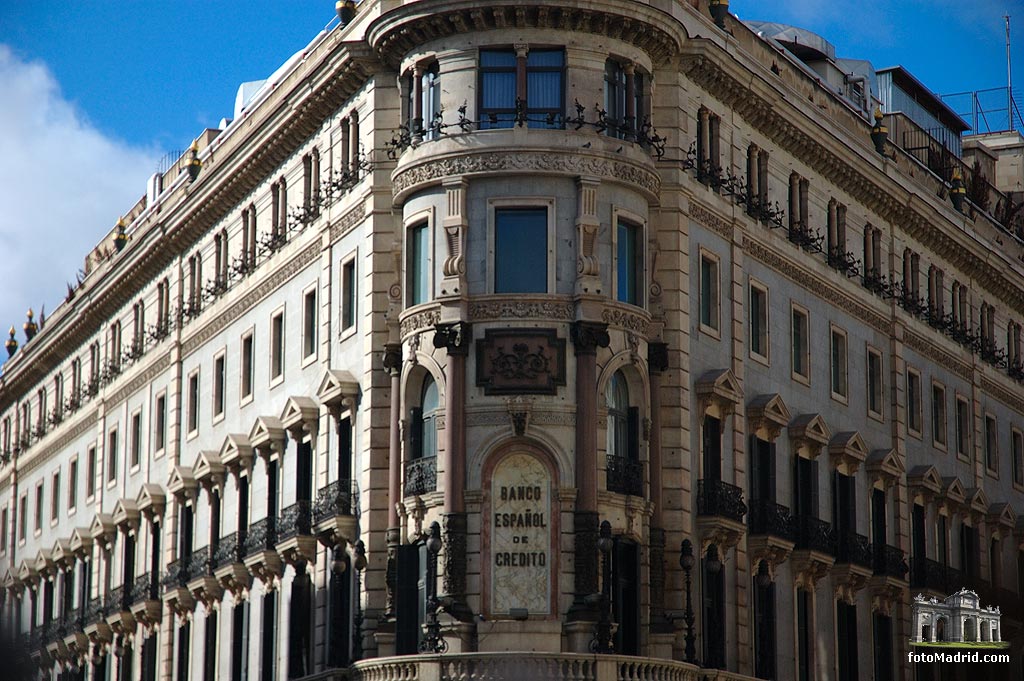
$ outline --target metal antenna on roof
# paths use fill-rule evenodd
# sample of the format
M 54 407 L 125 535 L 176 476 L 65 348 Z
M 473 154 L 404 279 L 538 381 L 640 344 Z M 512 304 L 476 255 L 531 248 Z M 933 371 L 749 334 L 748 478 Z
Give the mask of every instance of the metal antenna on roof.
M 1007 71 L 1007 100 L 1008 128 L 1011 133 L 1014 129 L 1013 112 L 1012 79 L 1011 60 L 1010 17 L 1008 14 L 1003 17 L 1005 21 L 1006 45 Z

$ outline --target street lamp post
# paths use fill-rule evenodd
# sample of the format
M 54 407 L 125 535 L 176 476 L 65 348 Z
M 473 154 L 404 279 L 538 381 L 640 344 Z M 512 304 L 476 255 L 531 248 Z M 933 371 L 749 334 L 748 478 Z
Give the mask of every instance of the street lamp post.
M 363 614 L 361 604 L 361 578 L 363 570 L 367 567 L 364 542 L 360 539 L 356 543 L 354 548 L 355 556 L 354 560 L 355 576 L 355 612 L 353 618 L 353 630 L 352 657 L 353 661 L 361 660 L 363 653 L 362 627 L 363 621 Z
M 691 598 L 691 572 L 695 564 L 692 542 L 688 539 L 682 540 L 679 563 L 685 574 L 685 602 L 684 621 L 686 626 L 684 660 L 690 664 L 698 664 L 695 651 L 694 616 Z
M 431 524 L 429 536 L 426 542 L 427 554 L 427 621 L 424 627 L 425 635 L 419 647 L 420 653 L 443 653 L 447 651 L 448 644 L 440 632 L 440 626 L 437 613 L 439 606 L 436 583 L 438 554 L 442 547 L 442 543 L 439 523 L 435 521 Z

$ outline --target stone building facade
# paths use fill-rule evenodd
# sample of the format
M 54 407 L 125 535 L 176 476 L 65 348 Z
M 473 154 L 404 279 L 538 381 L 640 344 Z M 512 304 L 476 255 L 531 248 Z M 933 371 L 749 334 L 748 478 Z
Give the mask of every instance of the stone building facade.
M 937 596 L 966 585 L 1003 610 L 1002 635 L 1015 653 L 1009 674 L 1021 675 L 1024 475 L 1021 323 L 1024 318 L 1024 248 L 1017 236 L 964 196 L 963 176 L 922 162 L 872 122 L 870 90 L 837 92 L 794 53 L 704 1 L 365 0 L 338 5 L 344 23 L 320 35 L 246 99 L 225 129 L 206 131 L 87 257 L 84 279 L 44 324 L 13 340 L 0 383 L 0 569 L 4 625 L 22 634 L 41 674 L 53 679 L 537 678 L 695 679 L 715 668 L 718 679 L 907 679 L 940 673 L 906 663 L 912 589 Z

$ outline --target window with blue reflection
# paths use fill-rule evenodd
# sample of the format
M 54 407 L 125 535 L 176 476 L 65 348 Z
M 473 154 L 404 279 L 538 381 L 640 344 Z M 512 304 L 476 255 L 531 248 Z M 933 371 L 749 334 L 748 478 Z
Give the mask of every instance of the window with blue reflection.
M 521 104 L 527 127 L 546 128 L 559 128 L 563 126 L 564 112 L 564 50 L 560 49 L 531 49 L 524 60 L 518 60 L 514 49 L 485 49 L 480 51 L 480 75 L 479 116 L 481 129 L 506 128 L 516 125 L 516 109 L 517 97 L 522 99 Z M 525 82 L 525 92 L 519 92 L 520 76 Z
M 407 305 L 411 306 L 420 304 L 428 301 L 430 296 L 429 287 L 429 254 L 430 244 L 428 223 L 422 222 L 410 227 L 407 234 L 407 261 L 406 265 L 407 277 Z
M 641 237 L 641 227 L 620 219 L 617 226 L 617 301 L 635 305 L 642 305 L 642 299 L 643 251 Z
M 494 253 L 494 293 L 546 293 L 548 278 L 548 223 L 547 208 L 499 208 L 495 210 Z

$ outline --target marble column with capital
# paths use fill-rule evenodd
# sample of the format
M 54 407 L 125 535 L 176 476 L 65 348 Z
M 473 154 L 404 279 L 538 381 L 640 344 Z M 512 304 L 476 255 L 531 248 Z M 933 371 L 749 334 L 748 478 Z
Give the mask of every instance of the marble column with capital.
M 468 524 L 465 508 L 464 490 L 466 485 L 466 442 L 465 419 L 466 385 L 466 363 L 472 340 L 472 328 L 467 322 L 437 324 L 432 342 L 435 348 L 446 350 L 445 430 L 444 435 L 445 462 L 443 476 L 443 539 L 444 543 L 442 595 L 449 600 L 448 613 L 459 620 L 468 621 L 473 617 L 466 603 L 467 563 L 467 534 Z
M 597 544 L 599 528 L 599 518 L 597 502 L 597 380 L 596 357 L 598 348 L 608 347 L 610 341 L 606 324 L 592 321 L 576 321 L 571 326 L 571 336 L 576 356 L 576 479 L 577 493 L 574 517 L 574 540 L 575 565 L 574 602 L 569 613 L 570 620 L 596 620 L 594 609 L 585 602 L 587 596 L 598 593 L 599 587 L 598 573 L 599 561 Z
M 402 501 L 401 490 L 401 447 L 400 424 L 401 411 L 400 386 L 402 359 L 402 345 L 398 343 L 387 343 L 383 353 L 383 367 L 390 377 L 391 386 L 389 424 L 388 495 L 388 525 L 386 533 L 388 552 L 386 575 L 386 594 L 385 619 L 393 619 L 395 614 L 394 603 L 395 592 L 396 556 L 401 534 L 398 505 Z
M 648 440 L 650 497 L 653 510 L 649 528 L 650 572 L 650 611 L 652 632 L 670 632 L 674 629 L 665 617 L 664 604 L 665 566 L 664 562 L 665 534 L 663 518 L 663 486 L 662 473 L 663 465 L 661 443 L 661 401 L 660 397 L 661 383 L 661 375 L 668 367 L 668 345 L 662 342 L 649 342 L 648 347 L 648 362 L 650 393 L 649 399 L 650 415 L 650 432 Z

